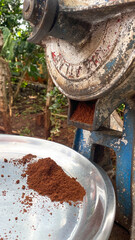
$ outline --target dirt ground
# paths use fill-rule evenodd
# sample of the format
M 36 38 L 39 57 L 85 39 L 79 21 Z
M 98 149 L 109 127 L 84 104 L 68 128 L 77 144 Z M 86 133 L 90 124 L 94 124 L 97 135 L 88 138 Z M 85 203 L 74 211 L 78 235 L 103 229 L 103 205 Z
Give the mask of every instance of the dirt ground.
M 34 89 L 29 88 L 28 90 L 26 89 L 21 92 L 14 105 L 12 109 L 13 113 L 11 120 L 12 132 L 12 134 L 26 136 L 34 137 L 38 138 L 45 139 L 44 118 L 45 97 L 43 91 L 38 91 Z M 67 125 L 67 121 L 66 117 L 63 118 L 53 117 L 53 124 L 51 134 L 49 140 L 57 142 L 65 145 L 69 147 L 72 147 L 73 142 L 74 138 L 75 128 Z M 125 229 L 120 226 L 116 224 L 115 223 L 109 240 L 128 240 L 129 238 L 129 233 Z M 65 116 L 67 116 L 67 109 L 65 108 L 63 113 L 61 113 Z M 0 126 L 3 126 L 2 118 L 0 118 Z M 44 120 L 40 121 L 39 122 L 39 118 Z
M 34 137 L 38 138 L 45 139 L 44 118 L 45 98 L 44 91 L 40 90 L 40 92 L 36 92 L 38 90 L 29 88 L 28 90 L 24 89 L 20 94 L 17 99 L 12 109 L 11 125 L 12 127 L 12 134 Z M 50 140 L 63 144 L 67 146 L 72 147 L 72 145 L 74 137 L 75 128 L 67 125 L 67 108 L 64 108 L 61 114 L 62 115 L 64 115 L 63 119 L 56 116 L 53 116 L 53 122 L 49 139 Z M 2 126 L 2 119 L 1 119 L 0 122 Z

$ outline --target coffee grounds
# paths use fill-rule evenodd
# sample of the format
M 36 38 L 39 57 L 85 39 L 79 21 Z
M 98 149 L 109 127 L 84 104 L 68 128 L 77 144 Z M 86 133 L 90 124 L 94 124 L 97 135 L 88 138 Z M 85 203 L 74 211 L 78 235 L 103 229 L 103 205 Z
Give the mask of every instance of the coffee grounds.
M 80 122 L 88 124 L 91 124 L 92 125 L 94 117 L 95 106 L 95 102 L 93 101 L 94 102 L 90 101 L 92 102 L 78 102 L 77 106 L 75 110 L 70 118 L 71 120 Z
M 56 164 L 51 158 L 43 158 L 45 159 L 40 159 L 36 162 L 32 163 L 29 164 L 27 168 L 26 173 L 28 175 L 27 180 L 28 187 L 38 192 L 40 195 L 45 196 L 45 195 L 49 197 L 52 201 L 59 201 L 60 203 L 67 202 L 71 205 L 71 202 L 78 202 L 83 201 L 83 198 L 86 193 L 84 188 L 81 186 L 79 182 L 77 182 L 75 178 L 70 177 L 63 171 L 61 167 Z
M 32 160 L 34 160 L 32 159 L 37 157 L 37 156 L 32 154 L 28 154 L 24 156 L 20 159 L 13 160 L 14 165 L 23 165 L 23 166 L 28 163 Z
M 5 157 L 4 160 L 4 162 L 8 163 L 8 161 Z
M 21 201 L 21 204 L 27 205 L 27 208 L 31 208 L 29 207 L 32 206 L 32 197 L 28 196 L 25 196 L 24 200 Z
M 26 173 L 24 173 L 20 175 L 24 178 L 26 177 Z
M 2 191 L 2 195 L 5 196 L 6 196 L 6 191 L 4 191 L 6 190 Z
M 20 182 L 20 180 L 18 180 L 17 179 L 16 184 L 19 184 Z

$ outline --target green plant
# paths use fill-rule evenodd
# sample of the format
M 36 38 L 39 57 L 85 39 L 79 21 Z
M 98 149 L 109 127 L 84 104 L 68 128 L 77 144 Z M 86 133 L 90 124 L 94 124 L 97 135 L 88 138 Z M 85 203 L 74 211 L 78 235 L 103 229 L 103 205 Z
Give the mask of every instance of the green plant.
M 60 133 L 61 121 L 60 119 L 56 117 L 57 118 L 53 117 L 51 119 L 53 127 L 51 130 L 51 137 L 52 135 L 59 136 Z
M 60 92 L 57 87 L 54 87 L 52 91 L 51 90 L 49 94 L 52 98 L 52 103 L 50 107 L 48 108 L 52 111 L 51 112 L 55 113 L 59 113 L 63 111 L 65 106 L 67 106 L 68 102 L 67 103 L 67 98 L 61 93 Z
M 65 114 L 63 119 L 63 115 L 60 113 L 62 112 L 66 109 L 64 108 L 67 107 L 68 103 L 67 98 L 61 93 L 60 92 L 57 88 L 58 87 L 54 87 L 53 90 L 52 89 L 48 95 L 47 93 L 47 98 L 49 94 L 50 98 L 51 96 L 51 106 L 49 108 L 51 112 L 51 122 L 52 124 L 51 137 L 52 135 L 59 136 L 61 124 L 61 122 L 64 118 L 65 120 Z
M 27 109 L 23 111 L 22 114 L 23 115 L 25 116 L 29 114 L 35 114 L 40 112 L 43 111 L 43 107 L 38 104 L 35 103 L 30 106 L 32 107 L 25 108 Z
M 33 77 L 36 81 L 39 77 L 43 78 L 47 78 L 47 69 L 44 55 L 44 51 L 41 47 L 34 44 L 27 42 L 27 38 L 30 34 L 28 30 L 23 30 L 19 32 L 19 35 L 14 35 L 7 27 L 3 27 L 4 44 L 1 53 L 3 57 L 7 59 L 9 63 L 12 76 L 12 81 L 14 82 L 18 81 L 21 77 L 22 76 L 28 74 L 29 77 Z M 40 73 L 40 66 L 42 66 L 42 69 L 43 73 Z
M 21 85 L 22 88 L 26 88 L 28 85 L 29 84 L 25 81 L 23 81 Z
M 13 33 L 15 33 L 19 27 L 21 22 L 22 22 L 22 1 L 20 0 L 1 0 L 0 3 L 0 25 L 5 27 L 5 26 Z
M 123 121 L 123 117 L 125 108 L 125 104 L 121 104 L 117 109 L 117 112 Z
M 42 111 L 43 111 L 43 107 L 38 104 L 35 103 L 31 106 L 33 106 L 33 109 L 31 113 L 38 113 Z
M 1 24 L 0 28 L 1 28 L 3 32 L 4 42 L 3 48 L 1 52 L 2 57 L 6 59 L 9 65 L 11 73 L 11 79 L 12 83 L 18 84 L 16 92 L 14 96 L 15 99 L 18 94 L 20 87 L 26 87 L 26 81 L 23 83 L 24 78 L 28 78 L 37 80 L 40 76 L 40 78 L 47 79 L 47 70 L 46 63 L 44 55 L 44 49 L 37 45 L 28 42 L 27 39 L 30 34 L 31 30 L 30 26 L 27 22 L 23 20 L 22 15 L 22 1 L 18 0 L 13 0 L 11 4 L 11 0 L 0 0 L 0 20 Z M 42 68 L 42 73 L 41 71 Z
M 27 127 L 25 127 L 21 129 L 20 134 L 21 136 L 25 135 L 29 135 L 31 132 L 29 128 Z

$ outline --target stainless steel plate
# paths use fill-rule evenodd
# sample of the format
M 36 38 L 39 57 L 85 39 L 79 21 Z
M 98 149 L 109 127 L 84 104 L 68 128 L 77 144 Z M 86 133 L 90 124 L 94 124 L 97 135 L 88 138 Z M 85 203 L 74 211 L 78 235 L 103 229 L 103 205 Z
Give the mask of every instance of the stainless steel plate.
M 108 239 L 112 228 L 115 212 L 115 198 L 112 185 L 106 174 L 100 169 L 100 170 L 85 158 L 73 150 L 60 144 L 48 141 L 32 138 L 8 135 L 0 135 L 0 238 L 11 240 L 89 240 L 93 239 L 100 240 L 104 240 Z M 32 190 L 27 189 L 26 178 L 21 178 L 22 171 L 24 167 L 21 165 L 14 165 L 11 159 L 16 159 L 30 153 L 37 155 L 37 159 L 41 158 L 50 157 L 69 175 L 76 178 L 85 189 L 86 193 L 82 203 L 77 206 L 71 206 L 67 203 L 62 204 L 51 202 L 49 198 L 41 196 Z M 11 161 L 4 162 L 4 158 L 6 158 Z M 21 180 L 19 184 L 15 184 L 17 180 Z M 22 189 L 22 185 L 26 186 L 25 190 Z M 32 205 L 30 205 L 30 198 L 32 201 Z M 26 195 L 29 198 L 26 200 Z

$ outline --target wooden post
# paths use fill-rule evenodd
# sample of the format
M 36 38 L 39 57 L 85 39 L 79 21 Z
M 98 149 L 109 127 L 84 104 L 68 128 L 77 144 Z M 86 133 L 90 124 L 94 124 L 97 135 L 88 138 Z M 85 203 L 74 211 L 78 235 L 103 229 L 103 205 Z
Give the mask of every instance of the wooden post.
M 45 119 L 44 123 L 45 131 L 45 139 L 49 139 L 47 138 L 50 137 L 51 123 L 51 112 L 49 108 L 51 104 L 52 100 L 52 98 L 49 94 L 51 90 L 53 90 L 54 85 L 50 76 L 49 74 L 48 78 L 47 91 L 47 96 L 45 110 Z
M 9 112 L 8 104 L 7 100 L 6 87 L 6 80 L 9 80 L 10 77 L 9 72 L 8 64 L 4 59 L 0 57 L 0 110 L 2 113 L 3 122 L 4 128 L 5 133 L 11 133 L 11 128 Z M 3 41 L 2 33 L 0 30 L 0 50 L 2 49 Z

